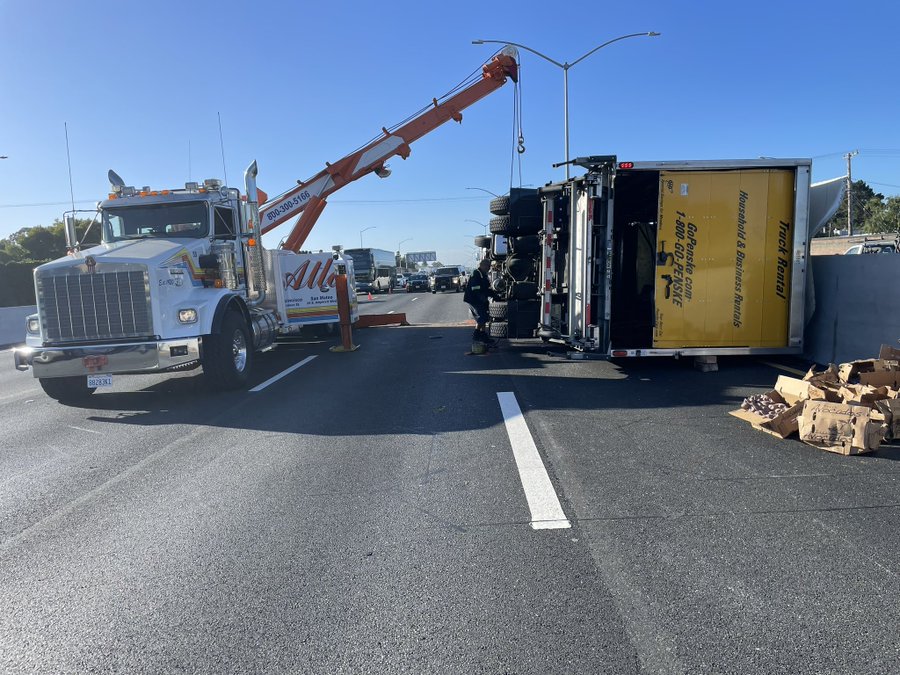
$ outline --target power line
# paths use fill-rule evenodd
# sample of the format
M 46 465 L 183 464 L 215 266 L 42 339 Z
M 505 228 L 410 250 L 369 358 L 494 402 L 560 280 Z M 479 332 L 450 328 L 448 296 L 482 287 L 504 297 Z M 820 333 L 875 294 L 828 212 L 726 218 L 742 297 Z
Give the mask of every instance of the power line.
M 882 156 L 900 156 L 900 149 L 858 149 L 859 154 Z M 846 152 L 833 152 L 820 155 L 812 156 L 811 159 L 819 159 L 831 157 L 845 156 Z

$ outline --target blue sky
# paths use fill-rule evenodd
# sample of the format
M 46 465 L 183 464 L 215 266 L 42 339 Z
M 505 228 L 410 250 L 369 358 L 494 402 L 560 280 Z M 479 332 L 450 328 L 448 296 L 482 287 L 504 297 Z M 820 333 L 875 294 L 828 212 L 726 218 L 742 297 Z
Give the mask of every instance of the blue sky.
M 259 185 L 272 196 L 311 176 L 455 86 L 490 57 L 497 45 L 471 45 L 476 38 L 514 41 L 569 63 L 602 42 L 627 33 L 658 31 L 661 37 L 627 39 L 602 49 L 569 71 L 570 155 L 611 154 L 630 160 L 812 157 L 814 181 L 845 174 L 844 152 L 859 149 L 852 173 L 886 195 L 900 194 L 900 89 L 897 84 L 899 6 L 893 2 L 688 2 L 572 3 L 410 2 L 138 2 L 0 0 L 0 156 L 0 234 L 3 238 L 25 226 L 48 225 L 70 205 L 65 129 L 67 124 L 76 207 L 86 209 L 108 192 L 107 170 L 112 168 L 130 184 L 161 189 L 226 173 L 230 185 L 242 186 L 242 171 L 254 158 L 260 163 Z M 415 143 L 408 160 L 392 159 L 389 179 L 367 176 L 332 195 L 305 247 L 359 246 L 361 229 L 365 246 L 404 250 L 436 250 L 444 263 L 472 263 L 472 237 L 489 221 L 488 194 L 472 187 L 503 193 L 512 185 L 539 185 L 565 176 L 550 164 L 563 160 L 563 72 L 551 64 L 523 51 L 521 92 L 526 153 L 513 162 L 513 87 L 511 83 L 464 111 L 462 125 L 450 122 Z M 291 230 L 286 223 L 265 240 L 271 246 Z M 222 123 L 225 163 L 220 149 L 218 114 Z

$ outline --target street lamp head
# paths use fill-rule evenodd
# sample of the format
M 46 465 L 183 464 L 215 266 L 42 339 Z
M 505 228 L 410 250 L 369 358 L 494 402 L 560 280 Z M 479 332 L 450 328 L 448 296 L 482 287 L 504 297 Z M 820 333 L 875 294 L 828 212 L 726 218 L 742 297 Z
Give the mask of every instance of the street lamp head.
M 472 44 L 484 44 L 484 40 L 478 39 L 476 40 L 472 40 Z
M 471 190 L 477 190 L 485 192 L 494 196 L 495 197 L 499 197 L 499 195 L 489 190 L 479 187 L 467 187 L 464 189 Z
M 647 33 L 647 36 L 654 37 L 662 35 L 660 34 L 662 33 L 652 31 Z

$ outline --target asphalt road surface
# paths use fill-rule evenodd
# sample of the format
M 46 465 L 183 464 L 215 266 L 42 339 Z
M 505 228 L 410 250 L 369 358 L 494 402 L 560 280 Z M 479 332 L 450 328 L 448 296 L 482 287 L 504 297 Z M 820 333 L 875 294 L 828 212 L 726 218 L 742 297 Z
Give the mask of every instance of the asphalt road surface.
M 900 529 L 900 447 L 885 446 L 871 456 L 843 457 L 768 436 L 727 414 L 747 395 L 769 390 L 780 371 L 753 359 L 721 360 L 719 373 L 699 373 L 686 361 L 568 361 L 563 352 L 526 342 L 505 342 L 485 356 L 468 356 L 472 328 L 460 294 L 398 293 L 362 299 L 361 313 L 406 313 L 409 325 L 355 331 L 356 352 L 332 353 L 335 337 L 292 340 L 259 357 L 250 391 L 210 392 L 199 370 L 174 375 L 118 377 L 82 407 L 61 405 L 45 397 L 29 373 L 15 372 L 7 350 L 0 387 L 0 672 L 165 672 L 866 673 L 900 673 Z

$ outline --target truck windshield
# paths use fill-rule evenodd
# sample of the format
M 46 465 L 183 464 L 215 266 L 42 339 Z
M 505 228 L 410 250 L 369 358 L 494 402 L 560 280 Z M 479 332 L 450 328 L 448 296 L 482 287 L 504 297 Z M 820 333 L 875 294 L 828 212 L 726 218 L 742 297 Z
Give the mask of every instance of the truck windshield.
M 209 221 L 208 208 L 205 202 L 147 205 L 116 208 L 107 208 L 103 210 L 103 238 L 105 242 L 147 238 L 198 238 L 207 237 L 209 230 Z

